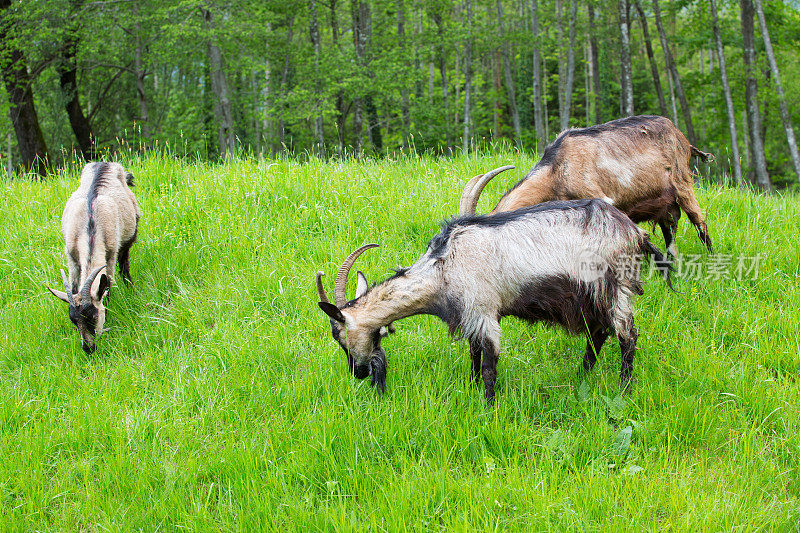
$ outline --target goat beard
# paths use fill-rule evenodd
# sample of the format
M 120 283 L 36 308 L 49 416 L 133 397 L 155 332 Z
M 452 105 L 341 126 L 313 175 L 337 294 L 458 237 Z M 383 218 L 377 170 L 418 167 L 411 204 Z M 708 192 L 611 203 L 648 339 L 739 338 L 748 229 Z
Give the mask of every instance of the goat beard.
M 386 384 L 386 373 L 387 375 L 386 363 L 387 363 L 385 354 L 378 352 L 372 356 L 369 362 L 369 371 L 371 378 L 371 385 L 376 387 L 377 393 L 382 394 L 385 392 Z

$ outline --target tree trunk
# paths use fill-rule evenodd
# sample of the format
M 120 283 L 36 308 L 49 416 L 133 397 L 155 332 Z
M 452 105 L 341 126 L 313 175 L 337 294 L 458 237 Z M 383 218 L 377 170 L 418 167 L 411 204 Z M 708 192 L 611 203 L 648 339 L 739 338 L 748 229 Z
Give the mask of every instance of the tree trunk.
M 730 87 L 728 80 L 726 65 L 724 55 L 724 49 L 719 28 L 716 4 L 714 0 L 709 0 L 712 19 L 712 24 L 714 36 L 716 43 L 717 52 L 722 84 L 725 97 L 728 122 L 728 126 L 733 159 L 732 164 L 735 181 L 738 187 L 741 187 L 742 182 L 740 157 L 738 145 L 738 137 L 736 129 L 736 120 Z
M 559 55 L 562 59 L 559 63 L 559 114 L 561 131 L 566 130 L 569 126 L 569 121 L 571 114 L 571 102 L 573 90 L 574 78 L 574 62 L 575 30 L 577 14 L 577 0 L 572 0 L 571 5 L 570 20 L 568 34 L 569 41 L 567 47 L 566 64 L 562 55 L 563 45 L 563 19 L 561 11 L 561 0 L 556 0 L 559 23 Z
M 779 99 L 781 119 L 787 136 L 787 140 L 796 176 L 800 181 L 800 158 L 798 151 L 794 133 L 783 87 L 781 81 L 778 67 L 775 57 L 764 14 L 761 0 L 753 0 L 758 18 L 762 36 Z
M 233 124 L 233 115 L 229 89 L 225 74 L 221 51 L 212 33 L 214 28 L 212 13 L 203 7 L 202 11 L 205 23 L 206 31 L 209 32 L 207 45 L 212 85 L 212 90 L 215 96 L 215 103 L 214 108 L 216 117 L 219 124 L 218 137 L 220 155 L 224 159 L 233 156 L 235 152 L 235 134 Z
M 464 104 L 462 143 L 462 150 L 465 154 L 469 150 L 471 138 L 470 132 L 471 112 L 471 102 L 472 64 L 472 48 L 473 44 L 472 31 L 472 21 L 473 15 L 472 0 L 466 0 L 466 15 L 467 37 L 465 45 L 465 81 Z
M 318 13 L 316 0 L 310 0 L 311 13 L 310 28 L 310 37 L 314 52 L 315 86 L 316 99 L 315 106 L 317 114 L 314 120 L 314 143 L 313 152 L 317 157 L 324 158 L 325 154 L 324 123 L 323 122 L 322 105 L 320 101 L 322 92 L 320 77 L 320 38 L 318 20 Z
M 665 99 L 661 84 L 660 76 L 652 47 L 647 20 L 642 7 L 640 0 L 634 0 L 634 4 L 640 19 L 647 54 L 651 70 L 655 91 L 657 95 L 659 103 L 659 109 L 662 116 L 667 116 L 668 113 Z
M 540 46 L 538 6 L 538 0 L 531 0 L 533 44 L 533 94 L 534 122 L 536 133 L 536 153 L 541 156 L 547 141 L 544 122 L 542 94 L 542 76 Z
M 762 128 L 757 89 L 757 82 L 755 77 L 756 59 L 754 40 L 754 9 L 752 0 L 740 0 L 741 12 L 741 23 L 743 39 L 743 57 L 746 75 L 746 85 L 745 92 L 748 121 L 748 131 L 750 139 L 751 164 L 755 171 L 756 184 L 761 191 L 771 191 L 771 182 L 767 171 L 764 146 L 761 134 Z
M 602 110 L 601 85 L 599 65 L 598 46 L 595 24 L 595 20 L 594 1 L 588 2 L 588 16 L 590 49 L 590 54 L 592 61 L 592 71 L 593 91 L 594 121 L 598 124 L 603 122 Z
M 70 124 L 76 138 L 80 152 L 84 160 L 90 160 L 94 158 L 93 135 L 90 123 L 84 114 L 80 104 L 77 83 L 77 66 L 75 57 L 77 46 L 77 31 L 69 33 L 65 40 L 60 59 L 57 69 L 61 91 L 65 101 L 65 106 Z
M 279 141 L 282 150 L 287 151 L 288 149 L 286 142 L 286 129 L 284 112 L 285 110 L 285 103 L 281 102 L 279 106 L 279 117 L 278 121 L 279 125 Z M 290 65 L 289 61 L 291 56 L 288 53 L 285 58 L 281 74 L 280 89 L 280 95 L 285 95 L 287 92 L 287 86 L 289 69 Z M 289 17 L 287 25 L 287 42 L 291 44 L 293 36 L 293 25 L 295 18 L 294 14 Z
M 508 43 L 504 40 L 502 48 L 502 53 L 503 67 L 509 105 L 509 110 L 511 114 L 515 135 L 515 143 L 518 149 L 522 149 L 521 125 L 516 102 L 515 86 L 512 74 L 510 57 Z M 501 35 L 505 35 L 505 32 L 503 19 L 502 0 L 497 0 L 498 24 Z
M 442 86 L 443 108 L 445 131 L 445 136 L 447 151 L 449 154 L 452 150 L 452 141 L 451 137 L 448 116 L 449 118 L 449 100 L 445 50 L 444 46 L 445 40 L 444 21 L 441 13 L 437 10 L 432 17 L 437 27 L 438 41 L 438 45 L 436 49 L 436 55 Z
M 263 156 L 266 147 L 271 156 L 274 152 L 272 144 L 273 140 L 273 134 L 272 127 L 273 123 L 271 119 L 272 107 L 271 81 L 272 69 L 268 49 L 265 54 L 264 87 L 262 92 L 263 108 L 261 137 L 259 138 L 260 152 Z M 267 29 L 268 33 L 272 33 L 272 27 L 271 23 L 267 23 Z
M 8 34 L 13 30 L 7 23 L 0 23 L 0 64 L 2 64 L 2 75 L 10 103 L 9 116 L 15 131 L 22 165 L 25 169 L 34 171 L 43 176 L 47 173 L 48 152 L 38 119 L 31 87 L 32 83 L 22 51 L 17 47 L 13 37 Z M 11 0 L 0 0 L 0 11 L 7 9 L 11 4 Z
M 628 0 L 618 0 L 618 11 L 620 31 L 621 47 L 621 62 L 622 84 L 621 90 L 622 110 L 623 114 L 631 117 L 634 113 L 631 58 L 630 53 L 630 39 L 628 18 Z
M 692 145 L 696 145 L 696 138 L 692 121 L 691 113 L 681 82 L 667 39 L 662 23 L 658 0 L 653 0 L 653 4 L 656 24 L 660 38 L 665 57 L 665 61 L 671 77 L 683 114 L 688 139 Z
M 142 31 L 141 26 L 138 7 L 138 3 L 134 3 L 133 6 L 135 22 L 134 27 L 134 65 L 135 83 L 139 108 L 140 112 L 139 121 L 141 135 L 146 138 L 150 138 L 149 114 L 148 105 L 146 97 L 144 80 L 147 74 L 143 65 L 143 46 L 141 36 Z M 206 22 L 210 25 L 210 17 Z
M 351 0 L 351 9 L 353 24 L 353 29 L 354 45 L 356 56 L 356 64 L 363 76 L 366 59 L 366 37 L 364 29 L 365 22 L 363 8 L 363 2 L 359 0 Z M 355 137 L 355 147 L 356 154 L 361 155 L 364 147 L 363 108 L 363 101 L 360 95 L 353 100 L 354 114 L 353 125 Z
M 408 152 L 410 147 L 409 143 L 410 127 L 410 106 L 409 91 L 406 85 L 406 76 L 403 76 L 403 84 L 401 90 L 401 107 L 402 129 L 402 148 L 403 152 Z M 401 61 L 403 68 L 407 68 L 407 52 L 405 32 L 405 13 L 404 0 L 397 0 L 397 27 L 398 37 L 400 45 Z

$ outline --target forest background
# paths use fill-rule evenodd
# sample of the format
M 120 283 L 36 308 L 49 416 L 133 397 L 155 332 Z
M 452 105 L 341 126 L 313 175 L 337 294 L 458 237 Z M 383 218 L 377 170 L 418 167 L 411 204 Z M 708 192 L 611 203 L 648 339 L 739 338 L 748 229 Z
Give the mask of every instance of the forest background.
M 141 153 L 167 145 L 175 155 L 216 161 L 234 154 L 345 156 L 382 155 L 413 151 L 440 154 L 508 146 L 538 153 L 564 128 L 585 126 L 632 114 L 658 114 L 670 117 L 697 147 L 717 154 L 717 163 L 703 170 L 713 179 L 752 184 L 763 190 L 798 184 L 800 165 L 792 125 L 800 122 L 799 12 L 797 3 L 760 0 L 591 0 L 352 0 L 264 1 L 0 0 L 0 66 L 3 78 L 0 90 L 0 138 L 5 141 L 1 157 L 8 174 L 28 170 L 43 174 L 65 162 L 111 154 L 123 145 Z

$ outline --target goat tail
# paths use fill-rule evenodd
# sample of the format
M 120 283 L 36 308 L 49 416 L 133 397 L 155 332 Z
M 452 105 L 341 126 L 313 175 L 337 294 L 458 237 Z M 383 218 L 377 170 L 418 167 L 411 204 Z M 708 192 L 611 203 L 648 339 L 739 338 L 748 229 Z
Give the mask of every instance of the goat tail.
M 713 154 L 704 152 L 692 145 L 690 145 L 691 155 L 700 158 L 704 162 L 712 162 L 715 160 L 715 156 Z
M 655 268 L 661 272 L 670 290 L 677 293 L 672 284 L 671 278 L 671 274 L 674 270 L 674 266 L 670 260 L 666 258 L 664 254 L 654 245 L 650 241 L 649 236 L 645 236 L 640 247 L 640 253 L 649 257 L 655 264 Z

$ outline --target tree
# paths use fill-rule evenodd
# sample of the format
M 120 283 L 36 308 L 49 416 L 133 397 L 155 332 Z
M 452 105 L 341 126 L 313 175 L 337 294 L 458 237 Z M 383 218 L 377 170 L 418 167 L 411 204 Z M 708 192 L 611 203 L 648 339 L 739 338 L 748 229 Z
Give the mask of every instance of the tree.
M 47 148 L 39 122 L 32 91 L 32 81 L 23 53 L 18 46 L 14 34 L 14 23 L 8 15 L 8 9 L 11 5 L 11 0 L 0 0 L 0 14 L 4 16 L 0 24 L 0 67 L 2 67 L 2 75 L 10 103 L 9 117 L 15 131 L 22 164 L 25 169 L 34 171 L 42 176 L 46 175 L 49 158 Z
M 628 17 L 629 7 L 628 0 L 618 0 L 618 9 L 620 34 L 621 74 L 622 88 L 621 95 L 622 111 L 626 116 L 630 116 L 634 114 L 632 74 L 631 60 L 630 53 L 630 41 Z
M 534 124 L 536 132 L 536 146 L 537 154 L 541 155 L 547 142 L 547 138 L 545 130 L 545 120 L 543 111 L 542 92 L 542 63 L 540 51 L 541 41 L 539 23 L 538 0 L 531 0 L 533 43 L 533 92 Z
M 471 137 L 470 132 L 471 110 L 472 74 L 472 50 L 473 44 L 472 31 L 473 15 L 472 0 L 466 0 L 466 21 L 467 33 L 465 47 L 465 78 L 464 101 L 463 129 L 462 140 L 462 150 L 465 154 L 469 148 Z
M 716 4 L 715 0 L 709 0 L 709 7 L 712 18 L 712 27 L 715 39 L 720 70 L 721 79 L 725 98 L 731 149 L 733 161 L 732 163 L 734 176 L 737 186 L 741 186 L 741 165 L 738 144 L 738 137 L 736 129 L 736 119 L 727 72 L 723 45 L 720 32 Z
M 562 4 L 560 0 L 556 0 L 559 23 L 559 114 L 561 130 L 566 130 L 569 126 L 569 122 L 571 111 L 571 102 L 573 90 L 575 66 L 574 64 L 575 30 L 577 15 L 577 0 L 571 0 L 570 20 L 568 34 L 568 43 L 565 63 L 562 53 L 563 49 L 563 19 L 561 11 Z
M 653 4 L 656 24 L 665 57 L 665 61 L 675 90 L 682 109 L 688 139 L 692 145 L 696 145 L 696 139 L 691 114 L 691 110 L 687 101 L 683 88 L 664 29 L 661 19 L 661 15 L 658 0 L 653 0 Z
M 501 51 L 504 75 L 509 108 L 511 114 L 515 135 L 515 143 L 517 147 L 521 149 L 522 145 L 521 126 L 516 100 L 516 95 L 514 79 L 512 73 L 508 41 L 504 39 Z M 497 0 L 497 7 L 498 25 L 501 35 L 505 35 L 504 16 L 502 5 L 502 0 Z
M 323 124 L 323 116 L 320 102 L 322 87 L 321 89 L 319 62 L 320 62 L 320 38 L 318 20 L 318 14 L 316 0 L 310 0 L 311 8 L 310 37 L 314 51 L 314 62 L 316 109 L 317 114 L 314 119 L 314 153 L 319 157 L 324 157 L 325 153 L 325 144 Z
M 746 88 L 745 93 L 747 116 L 748 132 L 750 143 L 751 164 L 754 168 L 757 187 L 763 192 L 771 191 L 772 185 L 767 171 L 765 153 L 762 136 L 762 124 L 758 97 L 757 82 L 755 77 L 756 61 L 754 38 L 754 10 L 752 0 L 740 0 L 741 16 L 741 24 L 743 40 L 743 57 L 746 74 Z
M 211 77 L 211 84 L 215 99 L 214 111 L 219 124 L 218 137 L 220 155 L 224 158 L 232 156 L 235 152 L 235 136 L 229 86 L 225 75 L 222 54 L 214 34 L 215 27 L 211 11 L 203 7 L 201 10 L 205 24 L 205 28 L 208 33 L 207 38 L 207 46 Z
M 781 119 L 787 136 L 787 142 L 790 152 L 796 176 L 800 181 L 800 158 L 788 108 L 786 103 L 786 99 L 781 80 L 779 71 L 773 50 L 762 6 L 761 0 L 754 0 L 755 7 L 759 22 L 760 28 L 772 74 L 773 79 L 775 83 L 779 99 Z
M 664 94 L 662 88 L 658 69 L 652 48 L 651 39 L 649 32 L 647 20 L 643 9 L 640 0 L 634 0 L 634 5 L 637 11 L 641 25 L 647 54 L 653 80 L 654 88 L 659 104 L 659 111 L 663 117 L 668 115 Z

